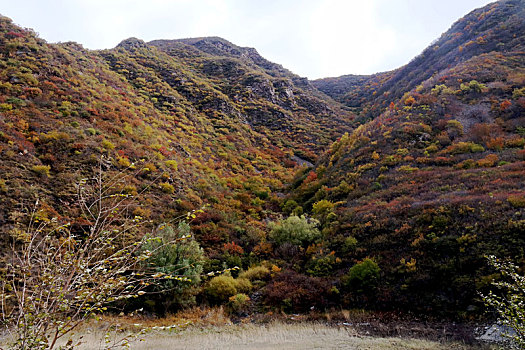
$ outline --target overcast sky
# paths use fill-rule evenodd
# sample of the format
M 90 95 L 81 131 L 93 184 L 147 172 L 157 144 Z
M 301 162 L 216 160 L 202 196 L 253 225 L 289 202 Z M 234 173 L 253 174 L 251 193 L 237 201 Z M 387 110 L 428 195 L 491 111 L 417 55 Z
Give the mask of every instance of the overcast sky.
M 405 64 L 444 32 L 458 19 L 474 9 L 488 4 L 493 0 L 0 0 L 0 13 L 11 18 L 16 24 L 34 29 L 47 42 L 75 41 L 90 49 L 112 48 L 127 37 L 137 37 L 147 41 L 157 39 L 171 39 L 204 36 L 220 36 L 240 46 L 255 47 L 262 56 L 310 79 L 347 74 L 367 74 L 393 69 Z

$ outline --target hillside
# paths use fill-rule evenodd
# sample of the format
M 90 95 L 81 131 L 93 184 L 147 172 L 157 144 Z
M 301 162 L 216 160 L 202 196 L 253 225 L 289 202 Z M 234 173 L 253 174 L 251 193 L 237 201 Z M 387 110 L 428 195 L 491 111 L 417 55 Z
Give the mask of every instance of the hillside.
M 144 223 L 125 238 L 134 240 L 192 211 L 205 208 L 189 218 L 194 239 L 192 263 L 179 251 L 172 253 L 203 274 L 239 267 L 227 275 L 187 287 L 175 286 L 166 294 L 148 295 L 136 302 L 154 312 L 164 313 L 196 303 L 226 305 L 237 313 L 279 311 L 291 313 L 315 310 L 365 308 L 471 319 L 484 313 L 477 292 L 485 290 L 494 276 L 483 257 L 487 254 L 509 257 L 523 266 L 525 257 L 525 3 L 521 0 L 503 0 L 471 12 L 408 64 L 393 71 L 367 76 L 348 76 L 309 81 L 260 56 L 255 49 L 241 47 L 217 37 L 150 41 L 130 37 L 111 50 L 91 51 L 76 43 L 51 44 L 0 16 L 0 227 L 2 248 L 23 238 L 35 202 L 38 222 L 67 224 L 80 241 L 93 222 L 78 207 L 79 183 L 92 183 L 97 174 L 111 184 L 106 195 L 133 200 L 125 209 L 126 218 Z
M 525 149 L 525 57 L 523 35 L 525 28 L 524 1 L 502 1 L 474 11 L 459 21 L 434 44 L 407 65 L 395 71 L 370 77 L 368 81 L 350 76 L 332 80 L 332 95 L 342 101 L 347 97 L 374 90 L 377 97 L 365 100 L 362 114 L 358 117 L 364 124 L 332 145 L 314 169 L 298 174 L 291 199 L 323 221 L 327 242 L 324 247 L 343 260 L 342 275 L 353 263 L 372 257 L 382 270 L 376 299 L 351 297 L 347 302 L 375 303 L 381 309 L 395 304 L 427 312 L 459 312 L 466 315 L 479 309 L 477 290 L 484 289 L 491 278 L 482 256 L 489 254 L 509 257 L 523 264 L 525 260 Z M 353 242 L 350 255 L 344 248 L 344 242 Z M 336 89 L 350 87 L 346 95 Z M 326 80 L 314 82 L 319 88 Z M 366 84 L 355 87 L 351 81 Z M 369 82 L 385 80 L 375 85 Z
M 86 222 L 74 208 L 77 194 L 76 183 L 97 171 L 101 155 L 105 160 L 102 168 L 107 178 L 121 172 L 130 177 L 129 182 L 121 185 L 123 193 L 136 196 L 139 202 L 132 213 L 159 223 L 206 204 L 210 206 L 206 218 L 200 218 L 195 231 L 202 245 L 210 250 L 210 254 L 222 254 L 222 243 L 237 242 L 249 252 L 264 236 L 261 221 L 270 216 L 281 191 L 293 173 L 296 156 L 314 161 L 323 149 L 349 128 L 346 122 L 353 117 L 341 109 L 338 103 L 317 92 L 304 80 L 258 56 L 254 49 L 245 49 L 250 58 L 240 58 L 231 53 L 241 49 L 221 39 L 202 39 L 192 45 L 179 41 L 165 41 L 148 44 L 138 39 L 127 39 L 113 50 L 90 51 L 75 43 L 49 44 L 36 36 L 34 32 L 17 27 L 5 16 L 0 21 L 0 136 L 0 220 L 3 232 L 10 232 L 39 198 L 42 218 L 59 217 L 61 221 Z M 222 51 L 212 51 L 199 43 L 209 41 L 214 45 L 220 42 Z

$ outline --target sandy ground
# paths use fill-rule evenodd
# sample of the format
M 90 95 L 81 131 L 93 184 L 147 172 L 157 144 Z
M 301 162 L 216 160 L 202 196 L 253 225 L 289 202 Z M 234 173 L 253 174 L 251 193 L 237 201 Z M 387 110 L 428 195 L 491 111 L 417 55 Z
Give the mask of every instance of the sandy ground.
M 450 343 L 442 344 L 430 341 L 411 339 L 366 337 L 358 335 L 351 327 L 332 327 L 316 324 L 272 324 L 270 325 L 245 325 L 199 328 L 191 327 L 183 331 L 152 331 L 145 336 L 142 341 L 137 340 L 131 343 L 131 349 L 225 349 L 259 350 L 280 349 L 298 350 L 303 349 L 361 349 L 365 350 L 400 349 L 416 349 L 420 350 L 435 349 L 451 350 L 456 349 L 476 349 L 469 346 L 456 343 Z M 104 349 L 104 335 L 100 333 L 91 333 L 84 336 L 85 343 L 78 349 Z

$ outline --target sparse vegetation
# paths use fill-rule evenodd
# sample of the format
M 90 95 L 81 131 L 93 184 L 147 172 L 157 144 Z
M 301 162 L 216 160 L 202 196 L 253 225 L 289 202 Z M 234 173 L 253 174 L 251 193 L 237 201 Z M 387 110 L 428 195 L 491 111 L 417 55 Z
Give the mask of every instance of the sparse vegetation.
M 502 279 L 492 282 L 492 286 L 497 288 L 482 296 L 485 304 L 496 312 L 499 321 L 502 325 L 507 326 L 510 331 L 504 333 L 503 335 L 511 340 L 510 346 L 517 349 L 523 349 L 525 345 L 525 277 L 518 273 L 518 267 L 509 262 L 503 261 L 493 256 L 489 256 L 488 260 L 491 266 L 500 274 Z
M 459 342 L 447 341 L 441 342 L 422 339 L 415 339 L 400 337 L 372 337 L 364 335 L 352 327 L 345 326 L 334 327 L 319 323 L 295 323 L 273 322 L 265 325 L 251 324 L 210 326 L 204 328 L 188 327 L 175 328 L 170 331 L 156 330 L 143 337 L 144 341 L 133 345 L 132 349 L 171 348 L 169 349 L 208 348 L 248 349 L 252 350 L 273 348 L 302 349 L 311 347 L 322 348 L 349 348 L 379 350 L 404 350 L 408 349 L 419 350 L 431 350 L 448 349 L 469 350 L 480 349 L 479 346 L 466 345 Z M 85 336 L 87 344 L 98 344 L 103 334 L 92 333 Z M 78 349 L 90 349 L 89 345 Z

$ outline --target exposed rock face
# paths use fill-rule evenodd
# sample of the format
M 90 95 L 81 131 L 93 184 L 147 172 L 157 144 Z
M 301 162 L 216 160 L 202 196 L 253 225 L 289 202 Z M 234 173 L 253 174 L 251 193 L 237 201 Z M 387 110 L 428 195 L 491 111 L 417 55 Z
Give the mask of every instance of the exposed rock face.
M 127 39 L 126 39 L 121 42 L 117 45 L 117 48 L 132 49 L 145 48 L 147 45 L 143 40 L 132 37 Z

